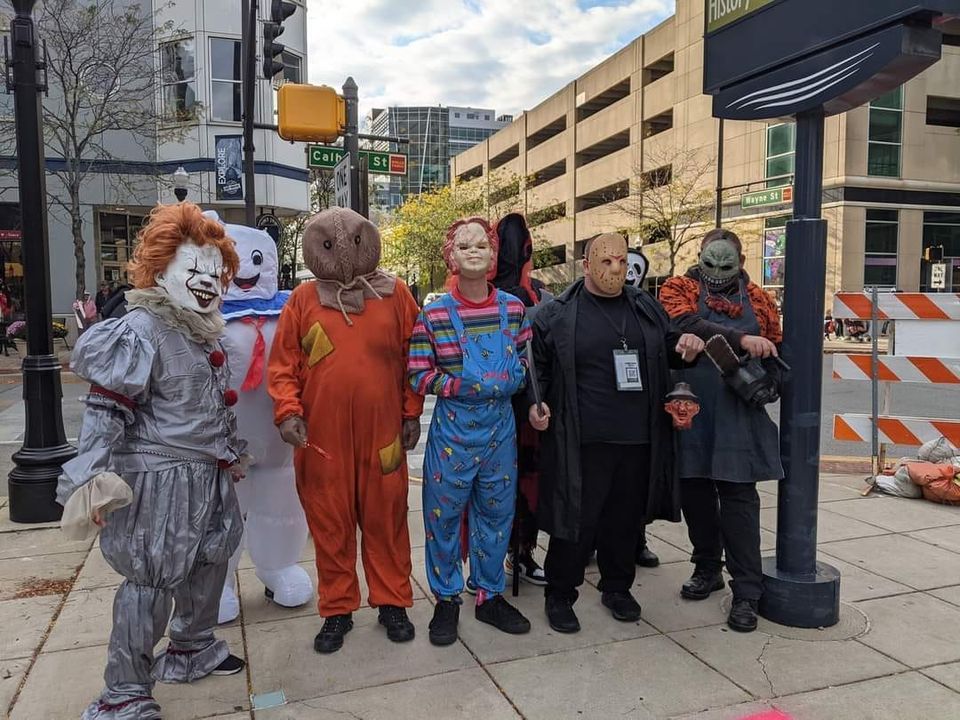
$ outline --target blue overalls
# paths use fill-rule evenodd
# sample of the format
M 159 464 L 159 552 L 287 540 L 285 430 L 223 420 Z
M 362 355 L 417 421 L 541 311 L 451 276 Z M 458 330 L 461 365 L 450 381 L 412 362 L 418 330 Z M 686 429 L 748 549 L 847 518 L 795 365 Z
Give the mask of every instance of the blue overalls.
M 525 370 L 520 362 L 509 327 L 506 298 L 498 291 L 499 331 L 480 335 L 467 334 L 453 298 L 450 294 L 442 300 L 458 338 L 463 357 L 463 373 L 459 394 L 456 398 L 438 397 L 425 451 L 423 499 L 427 575 L 432 592 L 439 598 L 455 598 L 464 588 L 461 560 L 460 531 L 463 508 L 467 505 L 471 574 L 478 588 L 488 597 L 502 593 L 505 583 L 503 563 L 507 551 L 515 505 L 517 474 L 516 433 L 511 397 L 524 384 Z

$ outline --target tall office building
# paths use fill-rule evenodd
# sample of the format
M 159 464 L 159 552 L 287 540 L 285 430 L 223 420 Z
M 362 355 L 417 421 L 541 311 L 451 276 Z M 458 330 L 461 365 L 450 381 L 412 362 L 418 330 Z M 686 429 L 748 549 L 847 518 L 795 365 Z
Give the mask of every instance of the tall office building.
M 433 106 L 398 106 L 384 109 L 374 108 L 368 120 L 372 134 L 408 138 L 410 144 L 376 143 L 374 149 L 408 154 L 408 175 L 382 178 L 374 182 L 372 203 L 381 207 L 392 208 L 399 206 L 407 196 L 450 184 L 450 160 L 453 156 L 470 148 L 510 123 L 514 119 L 508 115 L 497 117 L 492 109 Z

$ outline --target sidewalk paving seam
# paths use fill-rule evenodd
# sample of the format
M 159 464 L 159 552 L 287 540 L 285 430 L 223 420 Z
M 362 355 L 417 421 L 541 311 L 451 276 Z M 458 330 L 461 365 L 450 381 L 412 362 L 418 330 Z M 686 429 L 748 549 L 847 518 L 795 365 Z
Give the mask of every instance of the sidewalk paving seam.
M 883 678 L 906 674 L 910 672 L 918 672 L 932 680 L 938 684 L 942 685 L 953 693 L 960 695 L 959 691 L 941 682 L 935 678 L 929 676 L 923 671 L 944 665 L 951 664 L 957 661 L 950 661 L 933 663 L 914 667 L 907 665 L 904 661 L 896 659 L 882 650 L 862 642 L 861 638 L 867 635 L 870 629 L 869 620 L 869 616 L 867 616 L 868 620 L 868 630 L 860 636 L 852 639 L 852 640 L 898 664 L 907 668 L 906 670 L 887 674 L 848 683 L 842 683 L 836 686 L 836 687 Z
M 88 550 L 83 562 L 78 566 L 70 580 L 70 585 L 66 592 L 61 596 L 60 602 L 52 615 L 47 627 L 31 657 L 18 686 L 14 692 L 6 711 L 9 717 L 12 712 L 48 639 L 72 591 L 75 584 L 87 561 L 92 550 L 92 546 Z

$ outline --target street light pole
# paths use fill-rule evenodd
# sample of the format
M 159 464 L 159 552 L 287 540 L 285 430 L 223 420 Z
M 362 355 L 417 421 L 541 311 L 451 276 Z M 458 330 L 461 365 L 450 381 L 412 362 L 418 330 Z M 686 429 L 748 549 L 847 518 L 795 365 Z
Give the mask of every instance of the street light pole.
M 41 87 L 37 80 L 38 68 L 38 39 L 32 16 L 35 0 L 12 0 L 16 15 L 10 26 L 18 163 L 19 196 L 21 215 L 25 305 L 27 329 L 27 355 L 23 361 L 23 393 L 26 419 L 23 446 L 12 458 L 16 466 L 9 476 L 10 520 L 29 523 L 57 521 L 63 509 L 56 501 L 56 487 L 62 464 L 76 455 L 76 450 L 66 442 L 62 417 L 62 392 L 59 361 L 53 351 L 50 270 L 42 128 Z

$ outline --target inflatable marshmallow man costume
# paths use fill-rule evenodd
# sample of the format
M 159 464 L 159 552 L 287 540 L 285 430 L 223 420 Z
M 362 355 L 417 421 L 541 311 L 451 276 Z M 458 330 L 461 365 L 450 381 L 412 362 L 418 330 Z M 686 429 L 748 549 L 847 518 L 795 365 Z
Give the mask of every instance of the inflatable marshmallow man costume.
M 273 422 L 273 402 L 267 392 L 266 366 L 278 318 L 290 292 L 278 292 L 278 255 L 274 241 L 266 232 L 245 226 L 225 224 L 226 233 L 235 243 L 240 260 L 240 268 L 224 295 L 223 315 L 227 322 L 223 340 L 240 400 L 234 407 L 241 437 L 248 441 L 248 452 L 254 460 L 245 477 L 235 487 L 245 519 L 245 539 L 231 559 L 230 568 L 220 601 L 219 623 L 229 622 L 239 615 L 239 605 L 235 588 L 236 569 L 244 547 L 248 550 L 259 580 L 264 583 L 266 596 L 282 607 L 299 607 L 314 598 L 313 584 L 305 569 L 298 564 L 307 539 L 307 525 L 296 488 L 292 449 L 281 438 Z

